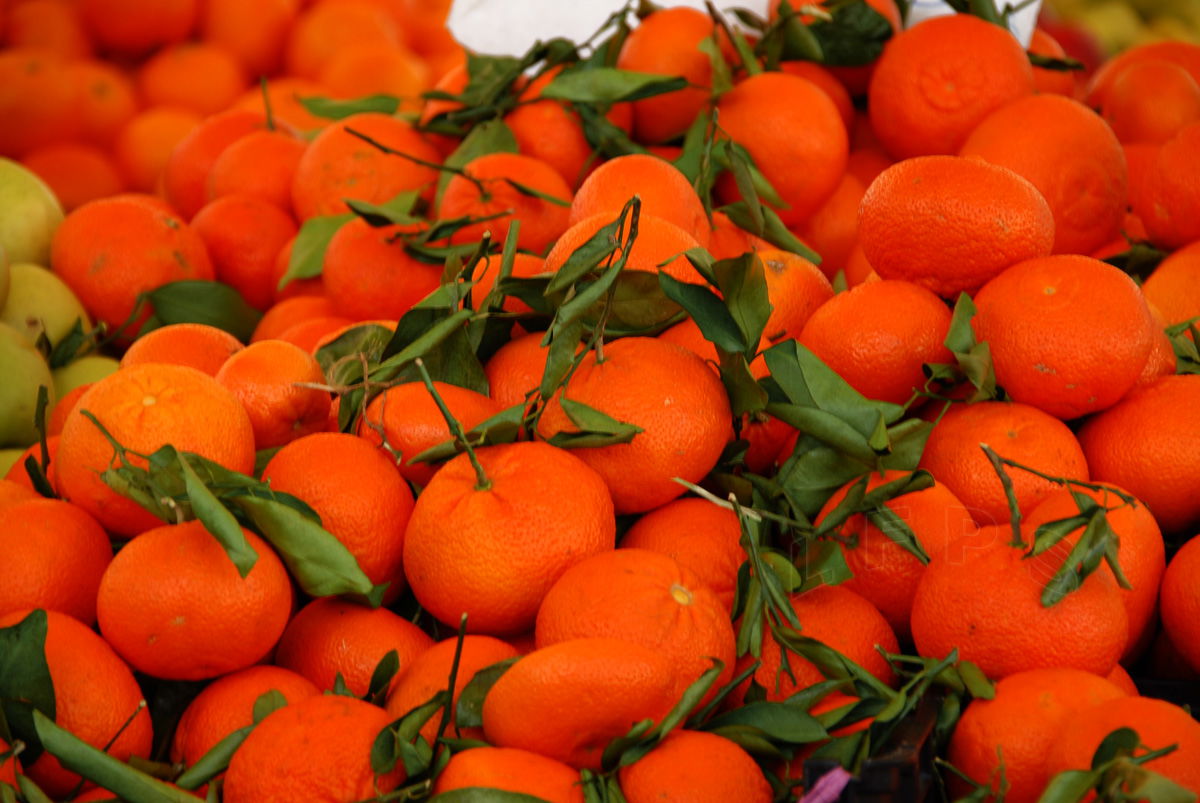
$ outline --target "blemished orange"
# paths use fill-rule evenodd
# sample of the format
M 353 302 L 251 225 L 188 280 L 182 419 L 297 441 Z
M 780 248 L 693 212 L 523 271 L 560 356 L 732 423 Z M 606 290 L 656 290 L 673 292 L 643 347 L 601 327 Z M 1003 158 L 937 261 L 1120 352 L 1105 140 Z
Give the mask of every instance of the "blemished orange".
M 648 154 L 629 154 L 610 159 L 599 165 L 580 185 L 570 205 L 569 225 L 573 226 L 581 221 L 605 212 L 610 220 L 615 219 L 625 204 L 636 194 L 641 200 L 641 214 L 657 217 L 676 225 L 703 245 L 709 240 L 710 228 L 703 205 L 693 186 L 684 174 L 670 162 Z
M 114 54 L 135 58 L 143 56 L 159 47 L 186 39 L 195 25 L 200 3 L 196 0 L 80 0 L 78 7 L 90 36 L 99 48 Z
M 1082 92 L 1083 79 L 1077 71 L 1056 70 L 1034 66 L 1033 71 L 1035 92 L 1043 94 L 1056 94 L 1068 97 L 1078 97 Z M 1067 54 L 1060 43 L 1048 32 L 1040 27 L 1036 27 L 1031 35 L 1028 51 L 1036 55 L 1059 60 L 1067 58 Z
M 693 803 L 722 803 L 733 799 L 750 803 L 767 803 L 773 799 L 772 789 L 755 760 L 737 743 L 715 733 L 681 729 L 672 732 L 658 745 L 643 757 L 619 770 L 618 778 L 624 796 L 631 803 L 652 803 L 664 800 L 687 800 Z
M 418 111 L 422 103 L 421 94 L 430 88 L 430 67 L 417 55 L 402 44 L 372 42 L 354 46 L 335 53 L 321 68 L 317 78 L 329 91 L 332 97 L 349 99 L 377 94 L 391 95 L 399 99 L 399 110 L 406 112 Z
M 772 248 L 759 250 L 758 255 L 763 264 L 764 274 L 771 311 L 762 334 L 760 350 L 782 340 L 799 338 L 801 332 L 814 313 L 834 297 L 833 288 L 823 271 L 807 259 L 790 252 Z
M 1193 670 L 1200 671 L 1200 643 L 1197 639 L 1197 623 L 1200 619 L 1200 595 L 1196 581 L 1200 573 L 1200 535 L 1188 540 L 1174 555 L 1163 577 L 1160 595 L 1162 621 L 1168 637 Z
M 65 58 L 86 58 L 92 55 L 93 48 L 84 27 L 76 5 L 58 0 L 25 0 L 7 9 L 5 22 L 0 31 L 0 40 L 6 48 L 34 47 L 51 51 Z
M 960 499 L 980 526 L 1009 522 L 1009 512 L 1001 481 L 980 445 L 987 444 L 1000 456 L 1052 476 L 1087 481 L 1089 472 L 1089 462 L 1073 432 L 1061 421 L 1032 406 L 1014 402 L 985 401 L 968 404 L 955 404 L 935 423 L 927 441 L 919 464 Z M 1016 468 L 1006 468 L 1021 512 L 1026 512 L 1057 487 L 1053 483 Z
M 180 365 L 191 367 L 211 376 L 215 375 L 228 358 L 244 348 L 243 344 L 233 335 L 219 328 L 205 324 L 183 323 L 164 326 L 146 333 L 133 342 L 121 358 L 121 367 L 153 363 Z
M 1193 157 L 1200 147 L 1200 121 L 1185 126 L 1172 138 L 1160 146 L 1137 195 L 1132 200 L 1133 212 L 1143 221 L 1150 240 L 1157 246 L 1171 251 L 1200 239 L 1200 163 Z
M 780 72 L 762 72 L 741 81 L 719 99 L 716 106 L 720 128 L 730 139 L 746 148 L 758 169 L 774 188 L 785 205 L 776 209 L 782 221 L 790 226 L 803 222 L 833 193 L 845 169 L 849 146 L 848 133 L 835 104 L 818 86 L 803 78 Z M 739 194 L 731 176 L 727 174 L 718 179 L 718 196 L 725 202 L 737 201 Z
M 684 282 L 699 284 L 704 280 L 683 254 L 689 250 L 701 247 L 700 242 L 686 231 L 668 220 L 647 214 L 640 214 L 638 222 L 638 234 L 632 245 L 624 270 L 635 270 L 656 273 L 660 270 Z M 600 212 L 571 225 L 547 252 L 544 267 L 546 272 L 557 272 L 567 261 L 573 252 L 582 246 L 601 229 L 617 219 L 618 212 Z M 619 247 L 612 257 L 613 263 L 620 255 Z M 624 233 L 628 232 L 628 217 Z
M 1150 59 L 1130 64 L 1118 74 L 1106 95 L 1102 110 L 1104 118 L 1122 143 L 1145 143 L 1160 144 L 1170 139 L 1185 125 L 1200 120 L 1200 85 L 1183 67 L 1169 61 Z
M 298 438 L 324 430 L 328 420 L 331 397 L 328 391 L 300 384 L 321 385 L 326 381 L 321 366 L 311 354 L 290 343 L 279 340 L 264 340 L 252 344 L 231 356 L 216 374 L 217 381 L 230 390 L 245 408 L 254 431 L 256 450 L 280 447 Z
M 892 36 L 875 65 L 868 93 L 868 110 L 873 131 L 887 152 L 897 160 L 926 155 L 956 153 L 972 129 L 994 109 L 1033 92 L 1034 80 L 1028 57 L 1016 39 L 1005 29 L 967 13 L 931 18 Z
M 706 702 L 733 677 L 735 638 L 728 611 L 713 592 L 690 571 L 665 554 L 634 548 L 623 548 L 591 556 L 571 567 L 551 586 L 538 611 L 534 639 L 538 648 L 578 638 L 615 638 L 637 643 L 658 651 L 672 663 L 675 679 L 673 694 L 677 699 L 714 664 L 712 658 L 722 661 L 723 669 L 702 702 Z
M 404 567 L 410 585 L 420 604 L 440 621 L 455 627 L 466 612 L 468 631 L 496 635 L 520 633 L 533 627 L 538 608 L 550 587 L 567 568 L 593 554 L 615 548 L 615 522 L 611 497 L 602 478 L 575 454 L 536 440 L 479 448 L 475 452 L 490 485 L 482 489 L 467 454 L 458 455 L 441 467 L 419 496 L 404 536 Z M 535 540 L 526 536 L 532 529 L 540 534 Z
M 633 102 L 633 133 L 638 142 L 649 143 L 667 142 L 683 134 L 708 102 L 712 71 L 709 57 L 699 49 L 701 42 L 714 33 L 713 19 L 696 8 L 676 7 L 658 9 L 644 18 L 625 40 L 617 57 L 616 66 L 621 69 L 684 78 L 688 85 L 683 89 Z
M 1054 253 L 1090 253 L 1119 234 L 1127 196 L 1127 171 L 1120 141 L 1098 115 L 1078 101 L 1060 95 L 1041 94 L 1020 98 L 990 113 L 970 132 L 958 152 L 962 156 L 974 156 L 1011 170 L 1031 182 L 1048 203 L 1054 218 Z
M 204 242 L 214 269 L 216 279 L 236 289 L 248 305 L 264 311 L 274 300 L 277 282 L 274 275 L 276 259 L 279 251 L 298 234 L 296 224 L 288 213 L 272 203 L 251 195 L 234 194 L 220 197 L 203 206 L 192 219 L 191 226 Z
M 1170 375 L 1137 390 L 1116 405 L 1088 419 L 1079 430 L 1079 440 L 1095 480 L 1114 484 L 1128 491 L 1146 504 L 1165 534 L 1186 533 L 1200 522 L 1200 501 L 1192 491 L 1196 474 L 1200 469 L 1200 424 L 1186 412 L 1200 402 L 1200 377 L 1193 375 Z
M 290 75 L 316 80 L 325 66 L 340 52 L 372 45 L 377 43 L 394 47 L 400 46 L 401 40 L 396 21 L 379 5 L 361 0 L 347 2 L 326 2 L 309 4 L 297 17 L 289 32 L 285 53 L 286 72 Z
M 31 150 L 22 158 L 21 163 L 45 182 L 51 189 L 62 205 L 66 213 L 89 201 L 121 193 L 126 189 L 126 184 L 110 155 L 99 148 L 86 143 L 63 143 L 58 145 L 49 145 Z
M 79 59 L 67 65 L 75 91 L 76 112 L 78 116 L 78 133 L 82 139 L 103 148 L 109 147 L 124 124 L 137 112 L 139 105 L 133 80 L 125 70 L 109 62 L 97 59 Z
M 341 226 L 331 239 L 326 250 L 322 274 L 325 293 L 333 304 L 336 314 L 355 320 L 384 319 L 399 319 L 414 305 L 436 289 L 441 283 L 442 267 L 421 261 L 406 251 L 398 235 L 412 232 L 411 228 L 398 226 L 372 227 L 361 219 L 354 219 Z
M 439 468 L 438 464 L 408 462 L 426 449 L 452 439 L 450 428 L 433 397 L 421 381 L 400 384 L 386 390 L 371 401 L 360 420 L 358 434 L 372 444 L 384 449 L 395 462 L 401 476 L 419 486 L 426 486 Z M 434 387 L 451 414 L 466 432 L 502 410 L 501 406 L 483 394 L 473 390 L 441 382 L 434 382 Z
M 476 158 L 462 166 L 463 174 L 453 176 L 447 183 L 437 203 L 437 217 L 445 221 L 465 217 L 498 217 L 461 227 L 450 238 L 450 243 L 466 243 L 479 241 L 485 232 L 490 232 L 492 243 L 504 244 L 514 220 L 520 222 L 516 247 L 542 254 L 568 227 L 568 205 L 572 199 L 571 189 L 557 171 L 549 164 L 533 157 L 511 153 L 491 153 Z M 553 201 L 530 194 L 529 189 L 557 200 Z
M 884 170 L 866 189 L 859 212 L 859 242 L 868 261 L 882 279 L 905 279 L 953 301 L 961 291 L 973 292 L 1009 266 L 1022 260 L 1050 254 L 1054 243 L 1054 220 L 1051 208 L 1034 185 L 1011 170 L 979 160 L 943 155 L 908 158 Z
M 239 61 L 221 46 L 203 42 L 187 42 L 167 46 L 159 50 L 139 66 L 137 76 L 140 95 L 147 106 L 174 106 L 189 109 L 205 116 L 217 113 L 229 107 L 247 87 L 249 78 Z
M 450 638 L 435 644 L 414 657 L 402 670 L 387 700 L 386 709 L 391 716 L 397 719 L 431 700 L 436 693 L 449 690 L 449 675 L 458 646 L 458 638 Z M 452 695 L 455 707 L 463 687 L 482 669 L 518 655 L 517 649 L 508 642 L 490 636 L 469 634 L 464 636 Z M 444 735 L 449 738 L 482 739 L 482 730 L 478 728 L 459 728 L 451 717 Z M 420 734 L 432 745 L 436 737 L 440 722 L 440 715 L 435 715 L 421 729 Z
M 352 434 L 319 432 L 292 441 L 277 452 L 263 469 L 263 479 L 270 482 L 274 489 L 295 495 L 311 506 L 320 517 L 324 528 L 338 538 L 354 556 L 363 571 L 374 584 L 390 583 L 387 598 L 394 599 L 403 590 L 404 574 L 401 564 L 405 530 L 413 507 L 412 492 L 389 459 L 368 442 Z
M 199 520 L 152 529 L 139 535 L 118 552 L 102 577 L 97 598 L 97 615 L 102 635 L 131 666 L 154 677 L 175 680 L 198 680 L 216 677 L 260 662 L 276 644 L 291 614 L 293 598 L 291 580 L 284 565 L 268 543 L 244 528 L 245 541 L 258 557 L 244 578 L 218 541 Z
M 229 145 L 212 165 L 207 178 L 206 193 L 208 200 L 234 194 L 249 195 L 273 204 L 285 213 L 291 214 L 291 186 L 296 167 L 306 148 L 306 142 L 291 133 L 277 129 L 269 131 L 253 131 Z
M 1120 728 L 1130 728 L 1137 732 L 1141 744 L 1152 750 L 1175 745 L 1176 750 L 1140 765 L 1146 769 L 1164 775 L 1193 793 L 1200 790 L 1200 725 L 1186 709 L 1164 700 L 1141 696 L 1126 696 L 1098 704 L 1067 719 L 1056 733 L 1047 756 L 1047 765 L 1051 775 L 1065 770 L 1090 769 L 1093 756 L 1100 744 L 1111 732 Z
M 356 131 L 387 147 L 428 163 L 440 161 L 436 150 L 424 140 L 412 125 L 398 118 L 378 113 L 361 113 L 350 116 L 330 125 L 314 138 L 297 165 L 292 187 L 293 210 L 302 221 L 316 215 L 340 214 L 349 210 L 344 202 L 347 198 L 382 204 L 403 191 L 416 190 L 429 194 L 437 177 L 435 169 L 398 155 L 386 153 L 349 131 Z
M 1168 324 L 1181 323 L 1200 315 L 1200 240 L 1168 255 L 1142 284 L 1142 289 L 1146 299 L 1160 311 Z
M 148 759 L 152 746 L 152 726 L 149 708 L 144 707 L 143 694 L 130 668 L 96 632 L 69 615 L 55 611 L 46 611 L 45 657 L 53 686 L 56 708 L 56 724 L 88 744 L 123 762 L 134 756 Z M 37 760 L 23 768 L 23 772 L 47 794 L 57 798 L 66 796 L 81 780 L 79 775 L 64 768 L 56 757 L 45 751 Z M 20 611 L 0 615 L 0 628 L 10 627 L 24 620 L 30 611 Z
M 650 510 L 682 495 L 686 488 L 674 478 L 697 483 L 714 467 L 730 435 L 732 426 L 729 399 L 720 380 L 702 359 L 683 348 L 655 338 L 629 337 L 606 344 L 602 357 L 594 350 L 586 354 L 562 390 L 549 401 L 537 424 L 537 436 L 548 440 L 558 433 L 579 431 L 562 406 L 561 397 L 588 405 L 616 419 L 642 428 L 629 442 L 575 450 L 575 454 L 602 477 L 610 490 L 617 513 L 638 513 Z
M 1128 626 L 1124 605 L 1112 576 L 1098 571 L 1088 576 L 1081 585 L 1049 608 L 1041 603 L 1042 590 L 1067 559 L 1069 549 L 1061 543 L 1036 556 L 1026 557 L 1026 550 L 1011 545 L 1012 533 L 1009 527 L 994 524 L 949 544 L 944 554 L 928 563 L 915 591 L 911 617 L 912 636 L 920 656 L 942 659 L 957 648 L 959 659 L 974 662 L 989 678 L 998 679 L 1023 670 L 1042 668 L 1077 668 L 1104 676 L 1116 665 L 1128 639 Z
M 239 401 L 213 378 L 191 367 L 160 364 L 128 366 L 96 382 L 79 400 L 63 426 L 58 455 L 57 480 L 62 496 L 92 514 L 109 532 L 125 538 L 161 525 L 161 521 L 135 502 L 117 493 L 101 479 L 101 471 L 120 465 L 109 442 L 83 411 L 89 411 L 124 448 L 147 455 L 169 443 L 181 452 L 194 452 L 235 472 L 249 474 L 253 471 L 255 456 L 251 423 Z M 196 421 L 217 421 L 221 426 L 196 426 Z M 144 459 L 128 456 L 133 465 L 145 467 Z
M 852 516 L 836 530 L 846 562 L 853 576 L 841 585 L 859 594 L 876 606 L 899 637 L 908 637 L 913 594 L 926 565 L 921 560 L 891 539 L 867 514 L 858 513 Z M 944 554 L 947 544 L 964 534 L 978 529 L 970 513 L 944 485 L 935 483 L 931 487 L 902 495 L 884 503 L 885 507 L 905 523 L 924 552 L 931 557 Z M 881 485 L 906 476 L 906 471 L 889 470 L 868 475 L 866 491 L 870 492 Z M 815 521 L 818 525 L 844 499 L 853 482 L 835 492 L 825 504 Z
M 212 264 L 200 236 L 163 203 L 149 196 L 126 194 L 101 199 L 85 204 L 69 214 L 55 232 L 51 249 L 51 267 L 70 287 L 96 321 L 105 323 L 111 332 L 120 329 L 133 313 L 139 294 L 173 281 L 213 279 L 214 275 Z M 122 336 L 127 342 L 149 315 L 149 310 L 144 310 Z
M 253 724 L 253 706 L 259 697 L 271 691 L 280 693 L 288 703 L 319 694 L 319 690 L 311 681 L 292 671 L 271 665 L 256 665 L 227 674 L 208 685 L 188 704 L 179 721 L 172 740 L 170 755 L 172 761 L 191 767 L 222 739 L 239 729 Z
M 258 724 L 230 759 L 223 786 L 223 799 L 228 803 L 258 803 L 269 800 L 364 800 L 395 789 L 405 778 L 403 761 L 388 774 L 376 775 L 370 760 L 376 737 L 391 721 L 383 709 L 360 700 L 338 695 L 318 695 L 304 698 L 271 713 Z
M 978 340 L 989 344 L 997 383 L 1017 402 L 1027 403 L 1066 421 L 1101 410 L 1117 402 L 1133 387 L 1148 359 L 1158 330 L 1142 292 L 1132 278 L 1117 268 L 1089 257 L 1069 254 L 1022 261 L 988 282 L 974 297 L 977 313 L 971 323 Z
M 1132 588 L 1120 591 L 1128 619 L 1129 638 L 1121 658 L 1133 659 L 1148 642 L 1159 595 L 1159 589 L 1166 565 L 1164 542 L 1160 528 L 1146 506 L 1137 501 L 1126 505 L 1114 492 L 1107 489 L 1099 491 L 1083 488 L 1061 488 L 1052 492 L 1026 514 L 1021 526 L 1024 539 L 1032 544 L 1038 526 L 1047 522 L 1079 515 L 1079 508 L 1073 494 L 1083 494 L 1107 509 L 1106 519 L 1118 538 L 1117 560 Z M 1084 529 L 1081 525 L 1066 536 L 1067 543 L 1074 544 Z M 1112 573 L 1106 563 L 1100 571 Z
M 11 576 L 0 590 L 0 612 L 38 608 L 63 612 L 90 626 L 95 622 L 96 597 L 100 579 L 112 558 L 112 549 L 105 532 L 93 518 L 81 509 L 64 501 L 34 497 L 26 501 L 3 507 L 5 526 L 0 532 L 0 550 L 20 569 Z
M 266 119 L 263 114 L 249 110 L 231 109 L 206 118 L 175 146 L 163 169 L 162 180 L 163 195 L 184 219 L 189 219 L 207 203 L 207 179 L 212 166 L 225 149 L 246 135 L 265 127 Z
M 580 638 L 537 649 L 520 659 L 494 684 L 483 702 L 483 726 L 487 740 L 496 746 L 526 749 L 581 769 L 599 770 L 602 751 L 612 739 L 625 734 L 633 724 L 647 718 L 657 723 L 674 706 L 675 668 L 657 649 L 613 638 Z
M 740 543 L 741 529 L 736 515 L 733 511 L 701 498 L 683 497 L 644 514 L 633 523 L 622 538 L 619 547 L 648 550 L 664 554 L 691 571 L 715 593 L 727 610 L 731 610 L 736 588 L 738 571 L 747 558 Z
M 37 147 L 69 141 L 74 137 L 79 123 L 75 109 L 76 91 L 65 57 L 38 48 L 24 47 L 0 51 L 0 113 L 9 122 L 0 133 L 0 152 L 9 157 L 19 157 Z
M 566 764 L 531 751 L 512 748 L 481 746 L 455 753 L 435 780 L 432 794 L 436 795 L 460 789 L 496 789 L 533 796 L 549 803 L 583 803 L 584 798 L 579 770 Z
M 339 674 L 353 695 L 361 697 L 367 693 L 372 674 L 382 658 L 391 650 L 397 651 L 402 673 L 415 658 L 434 645 L 434 639 L 411 622 L 385 608 L 373 608 L 334 597 L 314 599 L 292 618 L 280 639 L 274 660 L 277 665 L 299 673 L 325 692 L 333 689 Z
M 160 185 L 161 176 L 175 147 L 203 121 L 202 115 L 192 110 L 174 106 L 159 105 L 145 108 L 133 116 L 118 133 L 113 146 L 114 157 L 123 177 L 130 188 L 138 192 L 155 193 Z
M 862 284 L 834 296 L 816 309 L 798 334 L 797 340 L 867 398 L 902 404 L 922 390 L 926 380 L 923 370 L 924 363 L 953 363 L 952 355 L 943 343 L 951 321 L 951 312 L 938 296 L 923 286 L 905 281 L 886 280 Z
M 542 344 L 543 332 L 531 332 L 513 338 L 498 349 L 483 367 L 489 384 L 489 397 L 503 409 L 525 402 L 528 395 L 539 387 L 544 371 L 549 347 Z
M 310 319 L 329 317 L 333 315 L 333 304 L 325 295 L 302 295 L 279 300 L 266 311 L 255 328 L 250 342 L 276 338 L 292 326 Z
M 998 681 L 993 699 L 975 699 L 967 706 L 957 724 L 949 744 L 947 758 L 955 767 L 977 783 L 996 789 L 1000 786 L 1000 761 L 1008 785 L 1003 799 L 1012 803 L 1036 803 L 1050 779 L 1047 760 L 1058 730 L 1079 713 L 1098 704 L 1125 696 L 1125 692 L 1101 676 L 1081 670 L 1066 668 L 1046 668 L 1017 672 Z

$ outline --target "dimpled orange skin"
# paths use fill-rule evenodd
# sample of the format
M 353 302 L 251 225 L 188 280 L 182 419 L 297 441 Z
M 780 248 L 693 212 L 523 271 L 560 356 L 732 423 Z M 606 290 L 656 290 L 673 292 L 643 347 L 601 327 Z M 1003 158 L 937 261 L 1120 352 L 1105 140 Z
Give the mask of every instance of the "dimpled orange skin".
M 477 476 L 466 454 L 457 455 L 440 469 L 418 498 L 405 534 L 403 561 L 410 586 L 421 604 L 441 622 L 457 625 L 463 612 L 468 612 L 468 631 L 499 635 L 523 632 L 531 628 L 544 595 L 565 569 L 589 555 L 615 548 L 615 522 L 611 497 L 601 477 L 573 454 L 534 440 L 477 449 L 475 453 L 491 484 L 490 489 L 477 490 Z
M 652 803 L 665 800 L 686 800 L 690 803 L 722 803 L 735 800 L 744 803 L 767 803 L 773 799 L 771 786 L 754 760 L 740 745 L 722 736 L 704 731 L 676 730 L 649 753 L 634 763 L 620 769 L 619 778 L 622 789 L 629 803 Z
M 504 790 L 533 796 L 551 803 L 585 803 L 579 771 L 566 764 L 526 750 L 483 746 L 456 753 L 437 777 L 433 791 L 434 796 L 455 790 L 479 787 Z

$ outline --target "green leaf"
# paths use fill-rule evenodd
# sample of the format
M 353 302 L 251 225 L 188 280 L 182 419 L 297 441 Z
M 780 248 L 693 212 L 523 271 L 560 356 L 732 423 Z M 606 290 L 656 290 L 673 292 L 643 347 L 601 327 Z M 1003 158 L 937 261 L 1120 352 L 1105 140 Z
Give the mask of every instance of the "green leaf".
M 820 42 L 809 25 L 806 25 L 800 16 L 794 12 L 789 3 L 781 3 L 775 37 L 769 33 L 763 38 L 769 43 L 770 39 L 779 38 L 782 45 L 779 56 L 787 59 L 823 62 L 825 56 Z
M 228 285 L 216 281 L 200 280 L 182 280 L 161 285 L 145 294 L 155 310 L 151 322 L 156 322 L 158 326 L 182 323 L 198 323 L 213 326 L 229 333 L 242 342 L 248 342 L 262 314 L 246 303 L 240 293 Z
M 800 706 L 785 702 L 763 702 L 747 704 L 715 717 L 706 724 L 705 729 L 716 729 L 734 725 L 753 727 L 775 741 L 793 744 L 807 744 L 828 738 L 829 734 L 819 721 Z
M 281 290 L 294 280 L 312 278 L 322 275 L 325 251 L 331 239 L 343 225 L 356 217 L 352 212 L 343 214 L 312 217 L 305 221 L 301 226 L 294 241 L 287 269 L 277 286 L 277 290 Z
M 373 671 L 364 700 L 373 704 L 382 706 L 385 702 L 393 680 L 397 677 L 400 667 L 399 655 L 397 649 L 391 649 L 380 659 Z
M 243 530 L 233 515 L 201 480 L 185 457 L 176 453 L 177 466 L 182 476 L 192 511 L 208 531 L 221 545 L 243 579 L 248 575 L 257 561 L 258 555 L 246 540 Z
M 741 338 L 745 346 L 743 350 L 749 360 L 756 352 L 771 311 L 764 272 L 765 266 L 756 254 L 750 253 L 734 259 L 717 261 L 712 267 L 724 302 L 741 333 Z
M 43 609 L 35 609 L 17 624 L 0 629 L 0 724 L 7 722 L 12 731 L 11 736 L 27 743 L 22 759 L 28 765 L 39 757 L 42 750 L 32 718 L 33 711 L 39 710 L 51 718 L 56 717 L 56 697 L 44 649 L 48 617 Z
M 832 5 L 832 20 L 816 20 L 809 28 L 822 53 L 821 61 L 827 66 L 860 66 L 869 64 L 877 60 L 893 33 L 891 23 L 882 15 L 862 0 Z
M 613 288 L 605 330 L 607 336 L 613 338 L 638 335 L 656 335 L 669 326 L 682 320 L 684 316 L 681 307 L 664 292 L 660 284 L 657 272 L 630 270 L 620 272 L 617 276 Z M 598 308 L 588 315 L 588 319 L 599 319 L 602 309 Z
M 490 417 L 467 432 L 466 438 L 473 448 L 515 442 L 523 431 L 525 412 L 523 404 L 517 404 Z M 407 459 L 406 464 L 439 462 L 450 458 L 463 451 L 454 438 L 450 438 Z
M 710 289 L 701 285 L 686 283 L 660 270 L 658 277 L 659 284 L 666 296 L 686 310 L 696 323 L 704 337 L 719 348 L 732 353 L 741 353 L 750 345 L 743 340 L 742 331 L 732 314 L 721 299 Z
M 361 381 L 363 360 L 369 365 L 377 364 L 393 334 L 393 330 L 378 323 L 363 323 L 348 330 L 316 351 L 315 358 L 332 386 L 346 386 Z
M 414 208 L 419 199 L 419 193 L 415 190 L 409 190 L 400 193 L 382 204 L 374 204 L 364 200 L 347 198 L 343 200 L 352 212 L 371 227 L 383 227 L 391 225 L 412 225 L 421 222 L 422 218 L 413 215 Z
M 964 660 L 959 663 L 957 668 L 966 688 L 974 698 L 986 700 L 995 699 L 995 687 L 974 662 Z
M 315 116 L 333 120 L 340 120 L 353 115 L 364 113 L 379 113 L 389 115 L 395 114 L 399 109 L 401 98 L 385 94 L 375 94 L 352 99 L 334 99 L 318 96 L 310 96 L 297 98 L 306 111 Z
M 411 777 L 422 773 L 429 767 L 432 751 L 416 752 L 412 750 L 421 730 L 427 722 L 444 709 L 449 695 L 447 690 L 443 689 L 434 694 L 431 699 L 404 714 L 379 732 L 373 745 L 371 756 L 371 765 L 374 772 L 381 774 L 391 772 L 399 761 L 404 760 L 407 775 Z M 418 740 L 427 748 L 426 740 L 422 737 Z
M 444 164 L 447 168 L 461 169 L 478 157 L 494 153 L 517 153 L 519 149 L 516 139 L 509 127 L 500 118 L 482 122 L 474 126 L 457 147 L 446 158 Z M 453 176 L 453 171 L 443 171 L 439 177 L 436 197 L 439 201 L 446 185 Z
M 642 73 L 607 67 L 587 69 L 566 69 L 559 73 L 541 92 L 541 97 L 579 103 L 610 105 L 617 102 L 638 100 L 679 90 L 689 86 L 685 78 L 678 76 L 666 76 L 654 73 Z
M 1083 62 L 1069 57 L 1058 58 L 1027 51 L 1027 56 L 1031 65 L 1035 68 L 1044 69 L 1060 72 L 1074 72 L 1086 70 L 1086 66 Z
M 211 748 L 195 763 L 184 771 L 175 781 L 176 785 L 185 790 L 196 790 L 226 770 L 233 755 L 255 726 L 250 725 L 231 732 Z
M 483 726 L 482 711 L 484 699 L 494 684 L 519 658 L 519 656 L 495 663 L 478 671 L 462 689 L 459 694 L 455 719 L 458 728 L 478 728 Z
M 558 398 L 566 417 L 580 430 L 576 432 L 561 431 L 549 438 L 547 443 L 563 448 L 575 448 L 598 447 L 630 442 L 638 434 L 644 431 L 642 427 L 620 421 L 595 408 L 570 399 L 563 395 Z
M 286 706 L 289 702 L 282 693 L 274 688 L 260 695 L 254 702 L 252 709 L 252 722 L 256 725 L 272 713 Z

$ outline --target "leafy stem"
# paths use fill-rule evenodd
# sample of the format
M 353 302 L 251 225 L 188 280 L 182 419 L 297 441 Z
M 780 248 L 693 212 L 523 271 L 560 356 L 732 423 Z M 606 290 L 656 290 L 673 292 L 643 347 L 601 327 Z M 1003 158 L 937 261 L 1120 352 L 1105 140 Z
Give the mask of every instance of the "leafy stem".
M 430 394 L 447 424 L 455 440 L 465 451 L 475 471 L 477 480 L 474 490 L 483 491 L 489 490 L 492 486 L 491 480 L 487 476 L 459 421 L 455 418 L 436 389 L 422 359 L 417 357 L 414 363 L 426 388 Z

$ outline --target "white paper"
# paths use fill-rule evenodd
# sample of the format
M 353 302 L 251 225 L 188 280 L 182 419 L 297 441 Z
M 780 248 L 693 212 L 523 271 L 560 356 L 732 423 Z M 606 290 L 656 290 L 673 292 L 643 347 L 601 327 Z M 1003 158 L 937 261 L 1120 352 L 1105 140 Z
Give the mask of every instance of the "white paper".
M 1043 0 L 1035 0 L 1027 6 L 1017 11 L 1009 17 L 1009 28 L 1024 48 L 1029 46 Z M 905 26 L 910 27 L 923 20 L 938 16 L 943 16 L 955 13 L 954 9 L 941 0 L 911 0 L 909 11 L 905 19 Z M 1003 8 L 1003 0 L 996 3 L 999 8 Z

